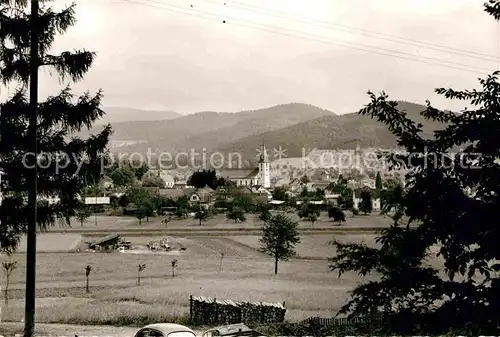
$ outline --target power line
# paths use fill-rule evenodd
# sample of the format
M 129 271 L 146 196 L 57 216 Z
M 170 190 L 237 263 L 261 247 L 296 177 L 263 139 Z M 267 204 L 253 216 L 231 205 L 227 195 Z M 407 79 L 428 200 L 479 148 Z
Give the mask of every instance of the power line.
M 410 45 L 424 48 L 478 59 L 490 62 L 498 62 L 498 57 L 495 56 L 463 49 L 440 45 L 435 43 L 426 42 L 408 38 L 374 31 L 341 24 L 333 23 L 328 21 L 316 19 L 311 17 L 289 16 L 285 15 L 280 11 L 231 0 L 230 1 L 223 3 L 231 6 L 252 12 L 259 12 L 267 15 L 289 20 L 293 19 L 294 21 L 306 23 L 335 30 L 346 31 L 352 33 L 380 39 L 392 42 Z M 218 5 L 222 5 L 220 3 L 214 0 L 202 0 L 202 1 Z
M 371 53 L 380 55 L 387 56 L 433 65 L 485 75 L 493 71 L 490 69 L 477 67 L 467 64 L 447 61 L 389 49 L 364 45 L 359 43 L 344 41 L 289 29 L 260 23 L 232 17 L 227 17 L 208 12 L 204 12 L 193 8 L 188 9 L 158 1 L 149 0 L 150 3 L 134 0 L 122 0 L 122 2 L 136 4 L 159 9 L 183 14 L 196 17 L 208 19 L 215 18 L 222 19 L 225 24 L 227 18 L 235 19 L 237 22 L 231 24 L 283 35 L 304 39 L 308 41 L 313 41 Z M 188 10 L 199 14 L 186 12 Z M 394 53 L 401 54 L 396 56 Z M 275 30 L 279 29 L 283 31 Z

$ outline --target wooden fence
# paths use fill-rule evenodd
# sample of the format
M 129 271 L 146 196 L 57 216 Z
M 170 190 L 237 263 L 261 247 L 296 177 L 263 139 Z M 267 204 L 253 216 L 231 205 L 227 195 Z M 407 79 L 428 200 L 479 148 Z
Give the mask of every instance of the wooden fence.
M 263 324 L 280 323 L 284 322 L 286 310 L 285 306 L 285 302 L 281 303 L 249 302 L 245 301 L 219 300 L 212 298 L 190 296 L 190 320 L 199 324 L 223 325 L 230 324 L 243 323 L 248 325 Z
M 311 317 L 300 322 L 299 325 L 311 326 L 315 326 L 323 328 L 330 327 L 343 326 L 347 326 L 359 324 L 370 324 L 375 323 L 373 324 L 379 323 L 382 319 L 382 315 L 372 315 L 371 317 L 369 316 L 360 317 L 352 318 L 339 318 L 333 317 L 335 318 L 329 318 Z
M 362 318 L 356 318 L 352 319 L 346 318 L 325 318 L 315 317 L 311 317 L 307 319 L 300 322 L 301 325 L 316 325 L 324 327 L 338 326 L 342 326 L 361 323 L 366 323 L 367 321 L 366 319 Z

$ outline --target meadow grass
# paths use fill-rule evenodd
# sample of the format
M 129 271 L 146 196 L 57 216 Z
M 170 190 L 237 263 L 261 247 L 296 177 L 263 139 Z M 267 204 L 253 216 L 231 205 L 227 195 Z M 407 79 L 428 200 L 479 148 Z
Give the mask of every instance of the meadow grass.
M 296 244 L 295 249 L 297 256 L 302 258 L 323 259 L 329 259 L 336 255 L 336 247 L 330 243 L 334 239 L 344 243 L 363 243 L 371 247 L 381 246 L 376 243 L 376 234 L 339 234 L 334 236 L 326 235 L 304 235 L 300 237 L 300 243 Z M 233 236 L 227 238 L 229 239 L 254 249 L 258 251 L 261 246 L 258 236 Z
M 184 324 L 188 324 L 189 318 L 185 309 L 181 307 L 145 304 L 136 303 L 132 301 L 115 301 L 115 302 L 96 300 L 85 300 L 78 298 L 70 298 L 41 299 L 36 311 L 36 321 L 46 323 L 72 324 L 81 325 L 103 325 L 126 326 L 142 326 L 154 322 L 167 322 Z M 19 322 L 24 315 L 24 309 L 22 301 L 16 301 L 15 303 L 9 304 L 9 308 L 3 314 L 3 321 Z
M 331 318 L 348 299 L 348 291 L 361 282 L 377 278 L 372 276 L 363 279 L 351 272 L 340 277 L 329 269 L 329 261 L 305 258 L 329 258 L 335 255 L 335 248 L 328 243 L 334 237 L 327 235 L 301 236 L 301 243 L 296 246 L 297 254 L 303 258 L 279 263 L 278 275 L 273 274 L 273 259 L 259 252 L 258 236 L 172 238 L 187 247 L 186 251 L 177 256 L 152 254 L 102 253 L 42 253 L 37 256 L 37 322 L 50 323 L 107 325 L 142 325 L 154 322 L 186 322 L 189 311 L 189 295 L 212 297 L 218 299 L 245 300 L 259 302 L 286 302 L 287 320 L 296 321 L 315 316 Z M 20 321 L 23 317 L 25 270 L 25 253 L 13 254 L 11 259 L 18 262 L 18 267 L 11 276 L 10 307 L 2 309 L 3 321 Z M 335 235 L 335 239 L 344 242 L 363 242 L 370 246 L 376 246 L 374 234 L 343 234 Z M 47 246 L 52 239 L 58 251 L 73 244 L 73 234 L 66 238 L 58 234 L 43 234 Z M 85 294 L 85 265 L 91 265 L 93 269 L 90 275 L 90 294 Z M 145 245 L 151 240 L 161 237 L 125 237 L 137 245 Z M 137 265 L 145 263 L 147 268 L 141 272 L 141 285 L 137 286 Z M 171 262 L 174 257 L 178 260 L 178 265 L 172 278 Z M 437 267 L 440 262 L 435 258 L 428 261 Z M 221 269 L 221 252 L 225 252 Z
M 37 321 L 47 323 L 86 324 L 139 325 L 157 321 L 184 321 L 189 311 L 189 295 L 195 295 L 224 299 L 275 302 L 286 302 L 287 319 L 298 320 L 313 316 L 332 317 L 347 299 L 347 291 L 360 282 L 358 275 L 349 274 L 340 279 L 329 269 L 327 261 L 294 260 L 279 263 L 279 275 L 273 275 L 273 260 L 254 249 L 227 238 L 204 238 L 182 239 L 188 248 L 184 255 L 174 256 L 179 260 L 175 278 L 171 274 L 171 256 L 150 254 L 143 255 L 112 253 L 51 253 L 39 254 L 37 261 Z M 22 319 L 22 305 L 25 271 L 25 255 L 20 253 L 11 258 L 18 261 L 19 267 L 12 275 L 10 296 L 12 300 L 8 310 L 3 310 L 4 320 L 17 321 Z M 91 294 L 86 294 L 84 268 L 88 264 L 93 267 L 90 277 Z M 138 264 L 148 265 L 141 274 L 141 286 L 136 285 Z M 221 270 L 220 251 L 225 252 Z

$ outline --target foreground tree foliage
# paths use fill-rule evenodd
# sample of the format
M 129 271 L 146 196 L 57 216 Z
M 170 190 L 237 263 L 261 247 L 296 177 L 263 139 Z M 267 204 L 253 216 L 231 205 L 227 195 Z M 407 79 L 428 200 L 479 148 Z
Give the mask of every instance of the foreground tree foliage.
M 217 177 L 216 170 L 200 170 L 202 171 L 197 171 L 193 173 L 191 177 L 188 179 L 187 184 L 196 188 L 200 188 L 209 187 L 215 190 L 219 187 L 222 187 L 226 185 L 225 179 L 221 177 Z
M 432 139 L 424 139 L 420 136 L 421 126 L 414 123 L 384 94 L 377 96 L 370 93 L 371 101 L 359 114 L 370 116 L 386 124 L 399 140 L 399 145 L 407 149 L 408 155 L 386 155 L 393 162 L 409 162 L 407 157 L 412 154 L 412 167 L 406 178 L 405 189 L 398 200 L 390 199 L 394 210 L 394 225 L 384 231 L 378 239 L 381 249 L 371 248 L 361 244 L 343 244 L 336 241 L 337 255 L 332 261 L 331 268 L 342 274 L 351 270 L 365 276 L 373 271 L 381 276 L 380 280 L 366 282 L 353 290 L 351 300 L 340 311 L 354 316 L 360 316 L 376 308 L 385 308 L 380 328 L 387 333 L 432 335 L 449 333 L 467 335 L 496 335 L 500 330 L 500 280 L 497 273 L 500 269 L 500 249 L 498 245 L 500 209 L 500 165 L 494 161 L 500 157 L 500 93 L 499 72 L 480 80 L 481 89 L 458 91 L 451 89 L 436 89 L 437 93 L 449 98 L 467 101 L 474 108 L 458 114 L 438 111 L 429 104 L 422 114 L 427 118 L 444 122 L 442 130 L 436 132 Z M 445 275 L 426 262 L 439 256 L 444 262 Z M 493 0 L 487 8 L 498 20 L 498 2 Z M 455 157 L 449 155 L 452 149 L 462 148 Z M 437 244 L 439 254 L 430 249 Z
M 196 207 L 196 209 L 194 217 L 196 219 L 199 221 L 199 225 L 201 226 L 203 221 L 204 222 L 207 221 L 209 219 L 210 213 L 207 209 L 200 205 Z
M 98 134 L 85 140 L 71 135 L 85 128 L 89 129 L 95 121 L 105 114 L 100 108 L 102 94 L 91 95 L 87 93 L 75 99 L 68 86 L 54 96 L 38 104 L 38 151 L 44 155 L 38 168 L 38 192 L 40 197 L 59 197 L 60 201 L 54 204 L 44 203 L 38 206 L 38 221 L 41 228 L 46 228 L 60 219 L 69 224 L 70 217 L 74 216 L 78 202 L 77 195 L 84 186 L 84 182 L 97 181 L 101 173 L 101 159 L 105 151 L 112 128 L 107 126 Z M 29 79 L 30 30 L 28 1 L 18 0 L 2 0 L 0 4 L 0 79 L 3 85 L 17 86 L 16 90 L 0 107 L 0 167 L 6 173 L 2 178 L 2 190 L 5 196 L 0 209 L 1 220 L 0 231 L 0 250 L 12 251 L 27 228 L 26 196 L 28 188 L 27 178 L 30 166 L 25 165 L 23 158 L 28 150 L 28 107 L 27 90 Z M 75 4 L 59 12 L 54 11 L 49 5 L 51 1 L 41 1 L 39 17 L 40 37 L 39 48 L 40 68 L 49 69 L 61 79 L 75 81 L 81 80 L 93 63 L 95 54 L 87 51 L 64 52 L 58 55 L 50 54 L 50 50 L 57 34 L 62 34 L 75 23 Z
M 245 210 L 239 207 L 232 207 L 231 209 L 227 211 L 226 216 L 226 217 L 228 220 L 232 220 L 235 222 L 233 223 L 244 222 L 246 221 Z
M 92 210 L 88 204 L 87 206 L 84 202 L 80 202 L 75 210 L 75 216 L 82 228 L 87 220 L 92 214 Z
M 370 191 L 364 190 L 365 191 L 361 191 L 360 196 L 361 201 L 360 201 L 358 206 L 360 211 L 364 213 L 366 215 L 372 212 L 373 210 L 373 204 L 372 195 Z
M 332 205 L 328 208 L 328 217 L 332 219 L 340 225 L 341 225 L 341 223 L 346 221 L 345 214 L 339 207 Z
M 274 269 L 274 273 L 277 274 L 279 261 L 286 261 L 291 257 L 295 256 L 295 245 L 300 242 L 300 239 L 298 231 L 298 223 L 292 220 L 282 213 L 278 213 L 278 214 L 270 216 L 264 224 L 263 229 L 263 235 L 259 240 L 261 246 L 260 251 L 273 257 L 275 261 Z

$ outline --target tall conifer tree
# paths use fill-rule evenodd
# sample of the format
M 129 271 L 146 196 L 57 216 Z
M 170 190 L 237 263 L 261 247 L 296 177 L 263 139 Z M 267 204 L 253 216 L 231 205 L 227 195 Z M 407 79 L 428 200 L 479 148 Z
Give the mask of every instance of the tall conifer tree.
M 101 174 L 101 168 L 111 130 L 110 125 L 105 126 L 101 132 L 84 140 L 74 135 L 84 128 L 90 129 L 93 123 L 105 114 L 100 108 L 102 96 L 100 91 L 92 95 L 88 93 L 75 97 L 68 86 L 38 104 L 38 114 L 37 131 L 39 160 L 38 171 L 38 197 L 58 197 L 60 201 L 52 204 L 42 201 L 38 203 L 38 224 L 42 230 L 54 225 L 59 218 L 68 224 L 78 204 L 77 196 L 87 182 L 97 181 Z M 0 107 L 0 168 L 4 173 L 2 180 L 3 201 L 0 207 L 0 250 L 10 252 L 16 247 L 27 226 L 27 197 L 30 155 L 28 149 L 28 92 L 30 61 L 30 7 L 27 0 L 0 0 L 0 79 L 4 87 L 17 88 Z M 50 6 L 51 1 L 41 0 L 38 25 L 39 29 L 39 69 L 46 68 L 63 80 L 79 81 L 90 68 L 96 55 L 86 50 L 67 51 L 57 55 L 50 53 L 51 47 L 57 35 L 65 33 L 75 22 L 75 3 L 58 13 Z

